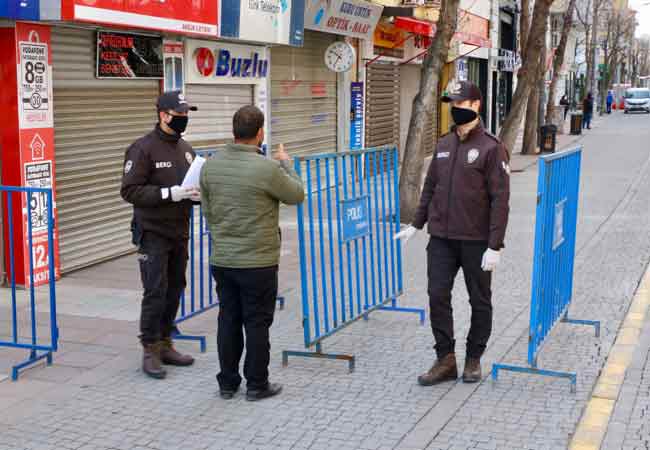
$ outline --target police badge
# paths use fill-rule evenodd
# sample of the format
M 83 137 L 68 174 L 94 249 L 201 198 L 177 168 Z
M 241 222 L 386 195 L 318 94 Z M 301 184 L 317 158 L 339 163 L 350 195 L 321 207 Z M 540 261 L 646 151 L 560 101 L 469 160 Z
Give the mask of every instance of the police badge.
M 467 160 L 468 164 L 471 164 L 475 162 L 479 156 L 479 150 L 477 149 L 472 149 L 468 152 L 467 156 Z

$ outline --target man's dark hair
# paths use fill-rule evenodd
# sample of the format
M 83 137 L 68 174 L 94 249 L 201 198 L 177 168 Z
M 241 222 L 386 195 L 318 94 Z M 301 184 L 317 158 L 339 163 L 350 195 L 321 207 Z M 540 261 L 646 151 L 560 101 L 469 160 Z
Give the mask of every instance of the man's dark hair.
M 264 115 L 260 109 L 252 105 L 249 105 L 242 107 L 237 111 L 233 117 L 233 132 L 235 139 L 241 140 L 252 139 L 256 137 L 258 132 L 264 125 Z

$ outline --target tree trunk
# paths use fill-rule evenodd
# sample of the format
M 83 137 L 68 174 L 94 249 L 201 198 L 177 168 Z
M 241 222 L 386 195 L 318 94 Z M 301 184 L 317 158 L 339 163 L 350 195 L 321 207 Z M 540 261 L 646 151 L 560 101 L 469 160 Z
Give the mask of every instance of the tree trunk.
M 440 17 L 438 21 L 438 30 L 425 56 L 422 68 L 419 91 L 414 99 L 408 133 L 403 157 L 399 183 L 401 221 L 407 223 L 413 220 L 418 205 L 424 160 L 423 138 L 426 121 L 430 119 L 437 97 L 439 82 L 443 67 L 447 60 L 451 39 L 456 29 L 458 14 L 458 8 L 460 0 L 442 0 Z
M 524 133 L 521 154 L 535 154 L 537 146 L 537 133 L 538 117 L 540 93 L 538 88 L 535 85 L 531 90 L 528 100 L 524 125 Z
M 575 6 L 576 0 L 570 0 L 565 14 L 560 42 L 559 43 L 554 56 L 552 79 L 549 88 L 549 95 L 547 105 L 546 118 L 545 122 L 548 124 L 554 123 L 556 115 L 555 112 L 555 103 L 556 91 L 561 69 L 565 59 L 565 55 L 569 34 L 571 30 L 572 24 L 573 11 Z
M 532 87 L 536 85 L 539 66 L 541 49 L 545 44 L 547 21 L 551 4 L 554 0 L 536 0 L 528 38 L 526 39 L 527 45 L 523 54 L 522 59 L 526 63 L 519 69 L 517 87 L 513 96 L 511 109 L 502 127 L 499 137 L 509 152 L 511 152 L 521 123 L 522 114 Z
M 522 65 L 526 63 L 523 59 L 524 55 L 523 54 L 526 48 L 527 42 L 530 26 L 530 0 L 521 0 L 520 28 L 519 34 L 520 36 L 520 50 L 522 61 Z
M 596 49 L 598 45 L 600 7 L 603 0 L 594 0 L 593 19 L 591 34 L 591 39 L 588 63 L 587 86 L 587 93 L 591 92 L 595 96 L 593 91 L 595 78 L 595 65 Z

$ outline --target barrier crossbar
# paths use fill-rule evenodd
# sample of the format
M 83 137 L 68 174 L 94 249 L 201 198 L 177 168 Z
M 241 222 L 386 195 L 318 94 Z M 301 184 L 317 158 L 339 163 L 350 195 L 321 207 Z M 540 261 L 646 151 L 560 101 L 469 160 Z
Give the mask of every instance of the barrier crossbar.
M 385 310 L 416 313 L 424 324 L 424 309 L 398 307 L 397 298 L 403 293 L 402 259 L 400 242 L 391 239 L 399 229 L 398 149 L 394 146 L 374 149 L 305 156 L 294 159 L 295 170 L 305 181 L 307 188 L 305 202 L 297 206 L 302 308 L 303 341 L 306 349 L 313 347 L 315 351 L 297 351 L 287 350 L 283 352 L 283 364 L 287 366 L 289 356 L 296 356 L 346 360 L 350 371 L 354 371 L 354 355 L 323 353 L 322 342 L 343 328 L 362 318 L 367 320 L 370 311 Z
M 7 258 L 8 266 L 9 299 L 3 298 L 0 302 L 0 308 L 5 309 L 8 302 L 11 318 L 9 322 L 0 321 L 0 326 L 9 324 L 9 333 L 0 328 L 0 336 L 8 335 L 6 339 L 0 337 L 0 347 L 14 348 L 29 351 L 29 357 L 12 367 L 11 378 L 16 381 L 21 370 L 27 368 L 44 359 L 51 365 L 53 358 L 53 352 L 57 351 L 59 334 L 56 309 L 56 285 L 54 247 L 54 223 L 52 189 L 46 188 L 0 186 L 0 194 L 4 208 L 3 214 L 9 253 Z M 16 247 L 16 242 L 24 246 L 26 239 L 28 255 L 28 284 L 23 291 L 16 283 L 16 272 L 17 264 L 22 264 L 20 257 L 24 250 Z M 37 313 L 38 306 L 37 293 L 39 298 L 46 296 L 49 309 L 49 323 L 45 326 L 41 321 L 42 315 Z M 22 239 L 15 239 L 16 228 L 22 229 L 14 223 L 15 217 L 25 218 L 27 226 Z M 35 271 L 47 273 L 47 284 L 39 288 L 35 287 Z M 49 330 L 46 337 L 39 334 L 43 328 Z M 27 206 L 21 213 L 22 204 Z M 43 237 L 47 244 L 43 246 Z
M 505 370 L 570 379 L 572 393 L 576 388 L 576 373 L 566 372 L 543 370 L 537 367 L 538 356 L 551 331 L 559 322 L 594 326 L 596 337 L 600 336 L 600 325 L 598 321 L 571 319 L 567 313 L 572 299 L 576 233 L 582 148 L 571 150 L 539 158 L 538 186 L 531 304 L 530 311 L 527 367 L 498 364 L 493 364 L 492 375 L 493 380 L 497 380 L 499 370 Z

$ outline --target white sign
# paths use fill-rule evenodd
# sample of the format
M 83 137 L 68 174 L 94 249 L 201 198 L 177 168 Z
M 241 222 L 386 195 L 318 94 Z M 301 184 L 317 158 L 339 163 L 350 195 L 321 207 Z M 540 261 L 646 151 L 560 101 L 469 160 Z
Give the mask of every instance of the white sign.
M 25 187 L 42 188 L 52 188 L 52 161 L 41 161 L 43 162 L 30 163 L 24 164 L 25 176 Z M 29 211 L 31 223 L 32 233 L 47 231 L 48 219 L 47 197 L 45 193 L 39 192 L 30 194 Z
M 368 40 L 372 41 L 374 30 L 381 16 L 383 6 L 359 0 L 306 0 L 304 28 Z
M 19 42 L 19 54 L 20 58 L 18 70 L 20 129 L 40 128 L 53 127 L 52 115 L 50 73 L 48 45 L 43 43 Z
M 567 200 L 566 198 L 556 204 L 555 207 L 554 225 L 553 232 L 553 250 L 555 250 L 563 244 L 564 240 L 564 208 Z
M 188 40 L 185 46 L 186 52 L 185 62 L 186 66 L 186 84 L 255 84 L 262 83 L 270 74 L 270 65 L 267 51 L 265 47 L 230 44 L 214 41 Z
M 223 11 L 222 22 L 222 36 L 251 41 L 295 45 L 302 45 L 302 23 L 292 23 L 292 14 L 293 0 L 241 0 L 239 17 L 228 17 L 227 12 Z M 238 21 L 239 25 L 237 32 L 230 32 L 226 21 Z

